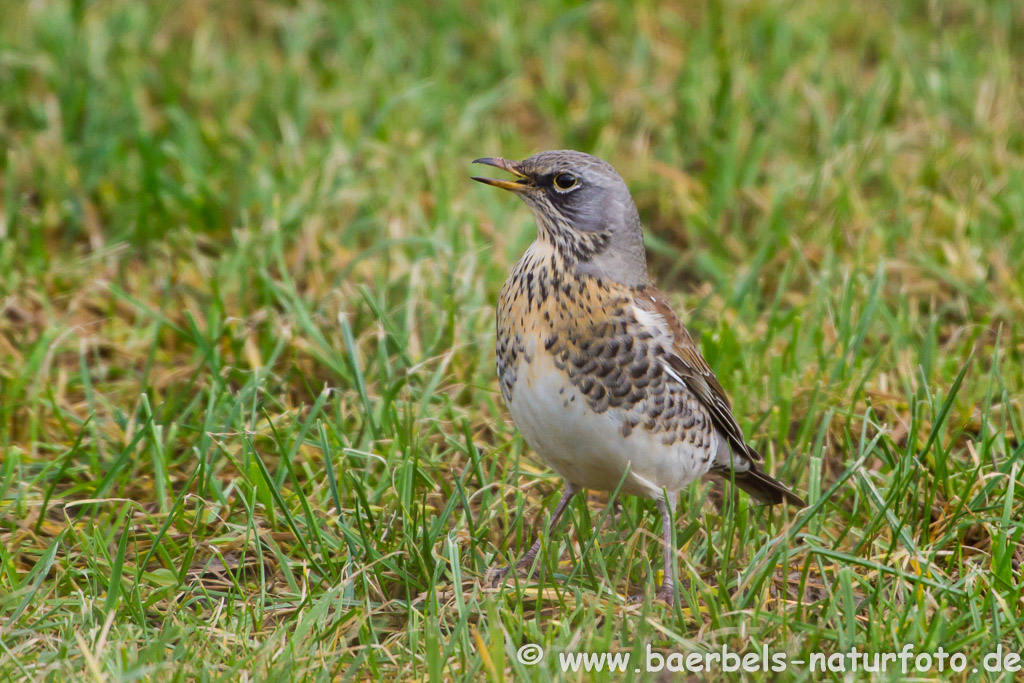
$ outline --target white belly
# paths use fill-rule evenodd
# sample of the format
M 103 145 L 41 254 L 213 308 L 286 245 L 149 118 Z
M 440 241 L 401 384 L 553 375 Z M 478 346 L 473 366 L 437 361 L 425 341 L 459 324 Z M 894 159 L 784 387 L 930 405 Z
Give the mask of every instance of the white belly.
M 583 488 L 614 491 L 622 481 L 621 492 L 629 494 L 661 498 L 663 488 L 672 495 L 708 472 L 711 463 L 706 450 L 680 440 L 668 446 L 662 442 L 662 435 L 648 432 L 640 424 L 625 438 L 622 431 L 625 415 L 620 409 L 611 409 L 595 414 L 588 406 L 585 398 L 554 365 L 549 355 L 541 352 L 533 364 L 520 366 L 509 408 L 516 425 L 527 442 L 546 464 L 567 480 Z M 718 449 L 717 435 L 713 435 L 710 452 Z

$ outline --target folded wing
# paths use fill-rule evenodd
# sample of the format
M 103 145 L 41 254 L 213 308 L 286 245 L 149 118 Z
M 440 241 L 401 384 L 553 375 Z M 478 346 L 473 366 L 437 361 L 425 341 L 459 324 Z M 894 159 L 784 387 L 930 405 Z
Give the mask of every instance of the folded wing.
M 735 456 L 740 456 L 756 462 L 762 459 L 758 452 L 746 444 L 741 430 L 732 413 L 730 402 L 719 382 L 694 343 L 690 335 L 663 295 L 654 288 L 648 288 L 636 296 L 635 303 L 639 313 L 638 319 L 672 337 L 666 354 L 660 359 L 666 371 L 690 390 L 706 408 L 716 429 L 726 438 Z

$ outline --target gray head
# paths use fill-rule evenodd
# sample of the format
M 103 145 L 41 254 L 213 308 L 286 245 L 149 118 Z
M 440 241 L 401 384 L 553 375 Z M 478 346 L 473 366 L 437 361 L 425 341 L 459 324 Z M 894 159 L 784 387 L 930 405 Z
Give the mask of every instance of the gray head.
M 537 222 L 539 239 L 553 243 L 566 260 L 582 272 L 632 286 L 648 284 L 646 259 L 639 216 L 626 184 L 610 164 L 592 155 L 570 150 L 558 150 L 539 153 L 519 162 L 494 157 L 478 159 L 474 162 L 501 168 L 516 176 L 517 181 L 475 177 L 477 181 L 514 192 L 531 208 Z

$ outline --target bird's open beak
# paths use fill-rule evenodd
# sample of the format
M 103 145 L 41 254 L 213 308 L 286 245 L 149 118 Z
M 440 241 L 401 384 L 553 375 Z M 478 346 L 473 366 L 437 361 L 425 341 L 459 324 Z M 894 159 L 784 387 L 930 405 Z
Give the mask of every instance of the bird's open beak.
M 515 181 L 473 176 L 472 179 L 479 182 L 515 192 L 521 192 L 533 184 L 532 180 L 521 171 L 517 163 L 498 157 L 477 158 L 473 163 L 477 163 L 492 166 L 506 171 L 518 177 L 520 179 Z

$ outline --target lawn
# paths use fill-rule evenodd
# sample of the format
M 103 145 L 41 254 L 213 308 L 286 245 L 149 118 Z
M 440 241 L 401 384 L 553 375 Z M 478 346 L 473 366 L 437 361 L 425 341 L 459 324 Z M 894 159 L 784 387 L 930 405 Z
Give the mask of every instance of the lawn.
M 936 661 L 916 676 L 957 680 L 1014 677 L 1007 658 L 1024 650 L 1024 5 L 1010 0 L 846 3 L 799 0 L 556 3 L 472 2 L 8 2 L 0 20 L 0 681 L 456 680 L 641 679 L 667 675 L 638 669 L 706 652 L 777 653 L 792 663 L 777 679 L 844 679 L 843 672 L 811 673 L 811 656 L 912 651 Z M 660 566 L 660 526 L 653 502 L 595 494 L 575 500 L 535 574 L 492 589 L 482 577 L 528 547 L 559 499 L 560 481 L 524 444 L 501 401 L 494 368 L 494 306 L 505 276 L 535 235 L 532 216 L 515 198 L 469 181 L 476 156 L 522 157 L 550 148 L 575 148 L 609 159 L 629 183 L 644 222 L 651 272 L 680 312 L 727 392 L 750 443 L 765 453 L 767 470 L 808 498 L 805 511 L 760 508 L 722 484 L 702 483 L 683 494 L 676 522 L 680 571 L 689 581 L 676 608 L 624 596 L 654 588 Z M 631 653 L 626 673 L 562 671 L 566 653 Z M 885 673 L 850 673 L 851 678 L 902 679 L 894 665 Z M 963 656 L 938 672 L 938 649 Z M 520 654 L 524 644 L 545 650 L 537 664 Z

